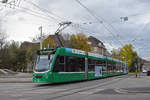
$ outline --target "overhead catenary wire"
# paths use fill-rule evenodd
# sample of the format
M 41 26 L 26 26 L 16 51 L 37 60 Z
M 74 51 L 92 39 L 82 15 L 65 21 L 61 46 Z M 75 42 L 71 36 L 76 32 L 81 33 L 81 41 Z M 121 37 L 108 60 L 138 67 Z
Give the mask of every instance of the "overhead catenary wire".
M 82 22 L 83 25 L 79 25 L 79 27 L 83 28 L 82 29 L 90 31 L 90 33 L 96 33 L 101 34 L 100 30 L 99 32 L 95 27 L 93 32 L 93 30 L 90 29 L 92 28 L 86 28 L 82 26 L 85 24 L 83 23 Z M 114 42 L 115 45 L 115 42 L 112 38 L 111 42 Z M 101 39 L 103 39 L 103 42 L 104 40 L 102 36 Z M 96 34 L 92 34 L 95 35 L 96 35 Z M 96 30 L 96 31 L 95 32 L 95 30 Z M 97 35 L 97 36 L 98 36 L 99 35 Z
M 141 33 L 145 30 L 150 23 L 149 21 L 147 24 L 146 22 L 143 28 L 142 28 L 140 32 L 139 31 L 137 35 L 135 36 L 138 37 L 139 37 Z M 134 36 L 134 38 L 131 42 L 135 43 L 138 39 L 137 40 Z
M 50 16 L 54 18 L 55 17 L 59 18 L 60 21 L 63 21 L 67 19 L 63 18 L 55 14 L 53 12 L 51 12 L 48 10 L 47 9 L 43 8 L 32 2 L 32 1 L 26 1 L 27 3 L 32 4 L 34 7 L 38 8 L 41 11 L 48 14 L 48 16 Z M 53 16 L 55 16 L 53 17 Z
M 112 40 L 107 41 L 101 38 L 101 42 L 102 41 L 109 44 L 111 47 L 113 42 L 114 45 L 115 43 L 116 45 L 116 42 Z M 88 31 L 90 36 L 91 35 L 95 36 L 95 34 L 93 32 L 86 30 L 88 29 L 85 30 L 85 28 L 81 27 L 82 30 L 83 28 L 87 33 Z M 99 37 L 99 35 L 96 35 L 97 36 L 95 37 Z M 95 33 L 96 33 L 96 32 L 95 31 Z M 98 31 L 98 33 L 99 33 L 99 32 Z
M 40 17 L 45 20 L 50 20 L 51 19 L 58 23 L 60 22 L 55 18 L 50 16 L 48 16 L 42 15 L 42 14 L 38 12 L 28 8 L 15 5 L 14 6 L 15 8 L 19 8 L 23 10 L 24 10 L 24 12 L 32 15 L 38 17 Z M 7 3 L 9 4 L 2 5 L 6 7 L 6 5 L 12 6 L 10 5 L 12 4 Z M 10 6 L 9 8 L 11 8 Z M 27 11 L 28 11 L 28 12 L 27 13 Z
M 115 42 L 113 41 L 109 42 L 104 40 L 104 39 L 101 38 L 100 42 L 101 40 L 103 43 L 107 43 L 109 46 L 114 47 L 112 46 L 112 42 Z M 84 29 L 88 35 L 91 35 L 89 36 L 94 35 L 95 36 L 95 34 L 92 32 L 88 30 L 85 30 L 85 28 L 80 28 L 83 29 Z M 99 38 L 99 35 L 96 35 L 97 38 L 98 36 Z
M 137 42 L 139 42 L 142 43 L 144 41 L 144 43 L 146 42 L 143 40 L 138 38 L 138 37 L 140 37 L 141 34 L 146 28 L 150 24 L 150 22 L 147 23 L 145 23 L 145 25 L 143 27 L 140 32 L 138 32 L 138 34 L 136 35 L 136 37 L 133 38 L 133 40 L 130 43 L 134 45 L 138 45 Z M 137 49 L 140 55 L 141 50 L 138 48 L 139 46 L 136 46 L 137 51 Z M 143 43 L 142 46 L 144 46 L 145 49 L 146 49 L 146 46 L 144 46 Z M 137 38 L 136 37 L 137 37 Z M 148 42 L 149 43 L 149 42 Z M 136 44 L 135 43 L 136 43 Z M 145 50 L 144 51 L 145 51 Z M 143 53 L 143 52 L 142 52 Z
M 93 33 L 101 33 L 99 32 L 93 31 L 89 29 L 82 27 L 83 26 L 78 24 L 78 28 L 82 29 L 89 35 L 96 35 L 97 37 L 100 36 Z M 108 43 L 108 46 L 109 44 L 112 48 L 112 43 L 107 42 L 101 38 L 103 42 Z M 113 40 L 110 42 L 114 42 L 115 43 Z M 73 28 L 74 26 L 74 25 L 72 26 Z M 76 23 L 75 25 L 76 26 Z M 83 31 L 83 33 L 84 33 L 84 32 Z
M 21 0 L 18 1 L 18 6 L 20 6 Z
M 17 8 L 21 8 L 21 9 L 27 10 L 36 14 L 39 14 L 40 16 L 44 16 L 44 15 L 41 15 L 41 13 L 38 12 L 24 7 L 22 7 L 21 6 Z M 45 17 L 53 19 L 55 21 L 59 23 L 59 21 L 55 18 L 50 16 L 45 16 Z M 17 7 L 17 6 L 16 6 Z
M 44 16 L 34 13 L 31 11 L 26 11 L 25 13 L 39 18 L 44 20 L 49 21 L 51 19 L 49 18 Z M 25 10 L 20 8 L 20 7 L 18 7 L 19 9 L 18 10 L 22 11 Z
M 91 14 L 91 16 L 93 16 L 98 22 L 104 26 L 104 27 L 108 32 L 110 34 L 115 38 L 115 34 L 114 36 L 113 32 L 111 32 L 109 28 L 108 29 L 104 23 L 104 21 L 102 17 L 101 19 L 103 20 L 101 20 L 88 8 L 82 3 L 78 0 L 74 0 L 79 4 L 85 9 L 86 9 L 89 14 Z M 123 44 L 120 40 L 114 39 L 116 40 L 121 44 L 119 45 L 123 46 Z
M 77 24 L 79 29 L 83 31 L 83 29 L 86 33 L 89 33 L 89 35 L 93 35 L 96 36 L 95 35 L 97 36 L 96 37 L 100 35 L 98 35 L 97 35 L 98 33 L 99 34 L 100 34 L 100 32 L 94 31 L 88 28 L 83 27 L 83 25 L 80 25 L 79 23 Z M 106 42 L 103 38 L 102 42 L 103 41 L 106 43 L 108 43 L 111 47 L 113 42 L 115 45 L 115 41 L 113 40 L 109 41 L 112 43 L 110 43 Z M 93 34 L 96 33 L 97 33 L 97 34 L 96 34 Z M 76 25 L 75 24 L 75 26 L 76 26 Z M 84 33 L 85 32 L 83 32 L 83 33 Z M 102 39 L 102 38 L 101 37 L 101 39 Z

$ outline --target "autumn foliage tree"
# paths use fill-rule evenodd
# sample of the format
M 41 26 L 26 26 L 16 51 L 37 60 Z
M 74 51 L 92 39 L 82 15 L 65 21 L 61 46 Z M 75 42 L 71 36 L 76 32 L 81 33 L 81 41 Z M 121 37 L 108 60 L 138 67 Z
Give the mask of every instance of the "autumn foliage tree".
M 70 38 L 70 42 L 69 47 L 72 48 L 73 48 L 85 51 L 90 52 L 91 50 L 91 46 L 92 45 L 88 44 L 88 37 L 87 39 L 86 35 L 82 34 L 78 34 L 76 35 L 72 34 Z
M 50 36 L 49 36 L 43 41 L 42 45 L 43 47 L 41 48 L 47 48 L 54 47 L 54 45 L 55 45 L 53 40 L 52 40 Z
M 121 59 L 124 61 L 127 60 L 130 72 L 131 71 L 135 71 L 135 66 L 134 68 L 137 58 L 138 60 L 138 57 L 137 52 L 133 50 L 133 46 L 130 44 L 126 45 L 120 50 Z
M 112 51 L 111 57 L 112 55 L 112 57 L 123 61 L 127 61 L 129 67 L 129 71 L 133 72 L 134 70 L 135 72 L 135 67 L 136 61 L 138 58 L 138 56 L 137 52 L 133 50 L 133 46 L 130 44 L 128 44 L 124 46 L 119 50 L 117 51 Z

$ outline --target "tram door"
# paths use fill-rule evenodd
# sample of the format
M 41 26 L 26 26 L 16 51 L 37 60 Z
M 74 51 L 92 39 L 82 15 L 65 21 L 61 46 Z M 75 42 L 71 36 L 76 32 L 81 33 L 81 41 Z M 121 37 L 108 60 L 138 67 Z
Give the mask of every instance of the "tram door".
M 89 79 L 88 78 L 88 59 L 89 58 L 85 57 L 85 80 Z

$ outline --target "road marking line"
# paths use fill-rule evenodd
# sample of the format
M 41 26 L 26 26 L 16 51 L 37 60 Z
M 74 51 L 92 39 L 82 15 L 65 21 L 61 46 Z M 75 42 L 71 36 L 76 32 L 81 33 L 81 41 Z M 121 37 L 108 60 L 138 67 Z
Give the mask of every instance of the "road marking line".
M 15 97 L 20 97 L 24 95 L 22 94 L 10 94 L 10 96 Z
M 105 89 L 95 89 L 93 90 L 92 90 L 84 92 L 79 92 L 79 94 L 93 94 L 97 92 L 103 91 Z
M 117 92 L 117 93 L 121 93 L 122 94 L 127 93 L 127 91 L 119 88 L 117 88 L 113 90 Z

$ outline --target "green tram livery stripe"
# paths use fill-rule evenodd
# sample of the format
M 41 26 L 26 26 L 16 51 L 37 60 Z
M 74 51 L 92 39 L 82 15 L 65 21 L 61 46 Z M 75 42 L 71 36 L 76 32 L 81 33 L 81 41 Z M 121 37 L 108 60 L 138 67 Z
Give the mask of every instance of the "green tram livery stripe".
M 88 61 L 89 60 L 87 64 L 89 68 L 88 71 L 88 79 L 92 79 L 101 78 L 119 75 L 126 74 L 127 74 L 127 63 L 124 62 L 113 58 L 104 56 L 99 54 L 91 53 L 80 50 L 70 48 L 66 48 L 62 47 L 55 50 L 57 51 L 48 56 L 44 55 L 46 60 L 42 60 L 42 56 L 39 56 L 40 59 L 41 57 L 41 61 L 50 61 L 48 62 L 42 62 L 40 63 L 45 65 L 41 65 L 36 68 L 41 67 L 41 70 L 40 72 L 33 72 L 33 82 L 36 83 L 51 83 L 68 82 L 77 81 L 81 80 L 85 80 L 85 68 L 84 70 L 85 64 L 85 58 L 88 57 Z M 83 69 L 78 68 L 78 72 L 77 69 L 72 69 L 80 66 L 81 68 L 81 65 Z M 47 69 L 49 70 L 43 71 L 42 70 Z M 95 62 L 93 63 L 93 60 Z M 103 64 L 105 65 L 100 65 Z M 70 62 L 71 60 L 71 64 Z M 48 58 L 50 59 L 47 59 Z M 50 63 L 52 64 L 49 64 Z M 76 67 L 73 67 L 74 66 Z M 54 70 L 55 69 L 57 70 Z M 71 70 L 73 71 L 70 71 Z

